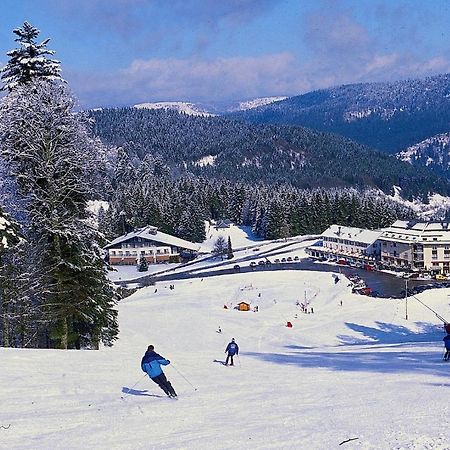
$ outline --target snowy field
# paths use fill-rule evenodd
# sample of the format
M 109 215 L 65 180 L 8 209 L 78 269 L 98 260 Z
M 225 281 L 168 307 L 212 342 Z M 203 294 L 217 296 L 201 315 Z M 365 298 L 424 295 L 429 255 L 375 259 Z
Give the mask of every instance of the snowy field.
M 336 284 L 331 273 L 281 271 L 239 274 L 175 282 L 174 291 L 164 284 L 142 289 L 119 303 L 120 339 L 113 348 L 104 348 L 99 351 L 72 351 L 0 349 L 1 369 L 0 449 L 378 449 L 450 449 L 450 434 L 448 428 L 448 402 L 450 363 L 442 362 L 442 325 L 434 314 L 413 299 L 408 300 L 409 321 L 405 321 L 405 300 L 376 299 L 352 294 L 344 278 Z M 179 400 L 166 399 L 159 387 L 141 373 L 140 360 L 149 343 L 173 363 L 164 369 L 179 395 Z M 449 289 L 428 290 L 418 297 L 444 317 L 450 318 Z M 225 346 L 234 336 L 241 350 L 236 367 L 222 366 Z M 241 312 L 232 308 L 242 299 L 259 308 L 259 312 Z M 296 304 L 306 299 L 314 314 L 304 314 Z M 290 320 L 294 328 L 285 327 Z

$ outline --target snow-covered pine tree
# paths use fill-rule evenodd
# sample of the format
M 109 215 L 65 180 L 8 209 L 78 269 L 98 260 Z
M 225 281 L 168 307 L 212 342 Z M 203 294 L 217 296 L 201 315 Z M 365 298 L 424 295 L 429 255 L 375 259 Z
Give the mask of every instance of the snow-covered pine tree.
M 60 62 L 47 57 L 53 55 L 55 51 L 47 49 L 49 38 L 37 44 L 36 39 L 40 31 L 27 22 L 24 22 L 23 27 L 12 30 L 18 37 L 14 40 L 20 44 L 20 48 L 9 51 L 7 54 L 10 58 L 6 66 L 0 70 L 2 80 L 4 84 L 1 90 L 12 90 L 19 85 L 25 84 L 35 79 L 42 79 L 50 81 L 58 80 L 64 81 L 60 75 Z
M 227 243 L 225 239 L 222 235 L 219 235 L 217 239 L 214 244 L 214 249 L 213 247 L 212 253 L 216 255 L 216 256 L 220 256 L 223 261 L 223 257 L 227 252 Z
M 64 85 L 36 78 L 25 85 L 18 85 L 3 99 L 0 108 L 0 153 L 6 160 L 17 183 L 20 195 L 27 198 L 28 204 L 27 238 L 32 244 L 37 256 L 36 265 L 45 274 L 37 289 L 47 327 L 48 346 L 62 348 L 98 347 L 100 341 L 110 346 L 118 333 L 116 312 L 113 308 L 119 297 L 107 277 L 107 268 L 97 244 L 98 232 L 90 226 L 87 220 L 87 201 L 95 195 L 91 182 L 99 164 L 98 156 L 104 151 L 99 141 L 90 137 L 86 117 L 82 114 L 73 114 L 74 102 Z
M 138 270 L 139 272 L 143 272 L 148 271 L 148 263 L 146 258 L 144 254 L 141 254 L 139 261 Z

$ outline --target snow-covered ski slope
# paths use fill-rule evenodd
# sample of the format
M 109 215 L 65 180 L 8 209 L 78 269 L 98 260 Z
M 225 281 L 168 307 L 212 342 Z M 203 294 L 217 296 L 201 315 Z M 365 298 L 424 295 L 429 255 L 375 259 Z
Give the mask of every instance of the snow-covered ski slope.
M 434 314 L 413 299 L 408 300 L 409 321 L 405 321 L 405 301 L 371 298 L 352 294 L 344 278 L 336 284 L 331 273 L 282 271 L 228 275 L 175 282 L 175 290 L 164 284 L 142 289 L 119 304 L 120 339 L 113 348 L 104 348 L 99 351 L 76 351 L 0 349 L 0 399 L 0 449 L 308 449 L 449 449 L 448 402 L 450 364 L 442 361 L 442 326 Z M 178 402 L 166 398 L 158 387 L 140 371 L 140 359 L 149 344 L 173 363 L 163 369 L 179 394 Z M 445 317 L 450 317 L 449 288 L 425 291 L 419 298 Z M 225 360 L 224 348 L 233 336 L 242 350 L 235 367 L 225 367 L 213 360 Z M 240 300 L 259 307 L 259 312 L 232 309 Z M 304 314 L 296 304 L 306 299 L 314 309 L 314 314 Z M 284 326 L 289 319 L 294 328 Z

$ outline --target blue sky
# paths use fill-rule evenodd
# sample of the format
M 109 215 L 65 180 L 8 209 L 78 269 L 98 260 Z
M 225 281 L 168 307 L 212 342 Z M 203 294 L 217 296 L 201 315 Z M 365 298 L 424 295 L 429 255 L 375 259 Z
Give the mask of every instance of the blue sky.
M 41 30 L 40 39 L 50 38 L 49 48 L 56 51 L 56 58 L 61 61 L 64 76 L 83 107 L 128 105 L 149 101 L 233 101 L 273 95 L 296 95 L 317 89 L 342 84 L 371 81 L 391 81 L 450 72 L 450 0 L 2 0 L 0 4 L 0 65 L 7 63 L 6 52 L 16 46 L 12 31 L 26 20 Z

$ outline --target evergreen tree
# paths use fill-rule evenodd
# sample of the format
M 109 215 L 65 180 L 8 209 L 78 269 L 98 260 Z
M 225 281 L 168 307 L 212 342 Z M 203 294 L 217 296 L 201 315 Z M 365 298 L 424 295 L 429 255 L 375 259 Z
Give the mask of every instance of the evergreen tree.
M 22 27 L 12 30 L 18 37 L 14 40 L 19 43 L 21 47 L 10 51 L 7 54 L 10 58 L 6 66 L 0 70 L 1 78 L 4 83 L 2 90 L 12 90 L 16 87 L 30 82 L 35 79 L 41 79 L 51 81 L 58 80 L 63 81 L 60 75 L 60 62 L 46 57 L 54 54 L 54 51 L 47 49 L 48 38 L 40 43 L 35 42 L 40 31 L 25 21 Z
M 232 238 L 228 237 L 227 252 L 227 259 L 232 259 L 234 256 L 232 246 L 231 239 Z
M 95 158 L 104 151 L 99 142 L 89 136 L 87 122 L 82 114 L 73 114 L 74 101 L 63 85 L 35 79 L 25 86 L 18 86 L 6 96 L 0 107 L 0 151 L 10 166 L 12 175 L 16 178 L 20 195 L 28 200 L 28 223 L 26 236 L 36 251 L 35 264 L 43 273 L 38 290 L 38 296 L 47 326 L 48 346 L 62 348 L 98 347 L 100 341 L 107 345 L 111 345 L 117 334 L 116 312 L 113 307 L 118 298 L 113 287 L 107 278 L 107 270 L 97 243 L 101 236 L 87 222 L 87 201 L 95 194 L 91 182 L 100 162 Z
M 216 256 L 220 256 L 223 261 L 223 257 L 227 252 L 227 243 L 225 239 L 221 234 L 217 239 L 214 245 L 214 247 L 212 251 Z
M 148 263 L 146 258 L 144 254 L 141 254 L 139 261 L 138 270 L 139 272 L 143 272 L 148 271 Z

